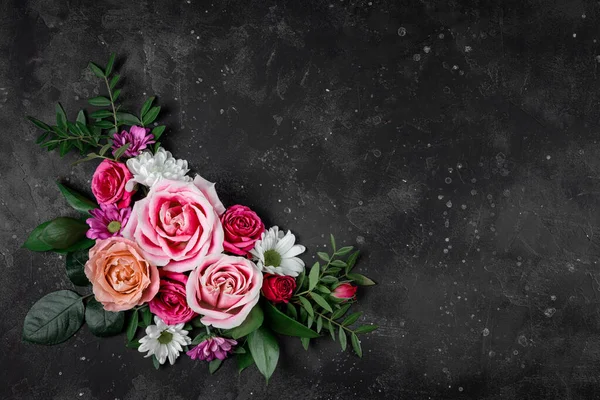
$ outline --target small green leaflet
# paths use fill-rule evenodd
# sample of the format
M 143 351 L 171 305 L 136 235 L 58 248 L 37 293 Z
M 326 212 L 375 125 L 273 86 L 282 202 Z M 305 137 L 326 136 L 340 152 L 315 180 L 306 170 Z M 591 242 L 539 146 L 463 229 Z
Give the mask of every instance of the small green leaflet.
M 307 290 L 311 291 L 317 284 L 319 280 L 320 270 L 320 266 L 319 262 L 315 262 L 315 263 L 312 267 L 309 274 L 309 289 Z

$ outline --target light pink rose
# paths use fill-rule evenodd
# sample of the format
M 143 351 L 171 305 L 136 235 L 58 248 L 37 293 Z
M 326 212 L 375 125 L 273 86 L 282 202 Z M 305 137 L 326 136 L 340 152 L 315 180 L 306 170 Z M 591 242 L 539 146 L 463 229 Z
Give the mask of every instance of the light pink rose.
M 125 185 L 133 176 L 125 164 L 106 159 L 98 166 L 93 176 L 91 189 L 99 204 L 103 205 L 114 204 L 119 208 L 124 208 L 129 206 L 134 192 L 129 192 L 125 190 Z
M 207 256 L 202 261 L 199 266 L 191 272 L 186 287 L 188 306 L 202 316 L 201 323 L 223 329 L 230 329 L 240 325 L 258 302 L 263 279 L 262 273 L 254 263 L 245 258 L 221 254 Z
M 133 240 L 139 245 L 147 259 L 166 270 L 178 272 L 183 272 L 191 270 L 199 264 L 202 258 L 210 254 L 221 253 L 223 249 L 224 234 L 217 212 L 207 197 L 194 183 L 168 180 L 162 180 L 152 186 L 146 198 L 135 202 L 130 219 L 122 231 L 122 235 Z
M 220 216 L 225 212 L 225 208 L 218 196 L 215 187 L 215 183 L 210 182 L 199 175 L 196 175 L 193 182 L 200 190 L 205 196 L 211 204 L 216 212 Z
M 97 301 L 103 304 L 105 311 L 119 311 L 128 310 L 151 300 L 156 294 L 159 288 L 159 274 L 157 268 L 146 260 L 138 246 L 133 242 L 127 239 L 119 237 L 114 237 L 98 241 L 89 251 L 89 259 L 84 266 L 84 273 L 93 285 L 93 292 Z

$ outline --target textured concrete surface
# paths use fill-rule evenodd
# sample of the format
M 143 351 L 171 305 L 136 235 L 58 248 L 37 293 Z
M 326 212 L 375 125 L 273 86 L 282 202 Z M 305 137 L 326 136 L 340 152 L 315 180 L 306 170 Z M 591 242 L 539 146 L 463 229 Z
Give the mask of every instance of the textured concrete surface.
M 467 399 L 600 399 L 600 318 L 599 314 L 600 172 L 598 69 L 600 62 L 597 2 L 559 1 L 295 1 L 284 2 L 116 1 L 0 0 L 0 215 L 1 291 L 0 398 L 21 399 L 304 399 Z M 361 291 L 359 307 L 381 329 L 363 339 L 364 359 L 338 351 L 338 345 L 324 338 L 305 353 L 298 340 L 286 340 L 279 368 L 268 387 L 255 369 L 238 376 L 232 361 L 211 377 L 202 364 L 182 359 L 174 367 L 157 371 L 135 351 L 124 348 L 124 336 L 100 341 L 83 328 L 71 342 L 48 348 L 20 342 L 22 322 L 29 307 L 46 292 L 71 287 L 58 254 L 35 254 L 20 248 L 28 232 L 44 220 L 71 213 L 53 183 L 58 178 L 86 191 L 96 164 L 70 165 L 75 159 L 41 151 L 34 142 L 38 132 L 23 119 L 26 114 L 53 119 L 54 102 L 61 101 L 71 117 L 100 86 L 85 66 L 89 60 L 104 62 L 111 50 L 120 54 L 119 67 L 126 78 L 125 102 L 139 108 L 145 94 L 155 94 L 164 108 L 165 146 L 217 185 L 226 204 L 240 202 L 256 208 L 266 221 L 294 230 L 313 255 L 329 232 L 365 251 L 358 268 L 380 283 L 375 289 Z

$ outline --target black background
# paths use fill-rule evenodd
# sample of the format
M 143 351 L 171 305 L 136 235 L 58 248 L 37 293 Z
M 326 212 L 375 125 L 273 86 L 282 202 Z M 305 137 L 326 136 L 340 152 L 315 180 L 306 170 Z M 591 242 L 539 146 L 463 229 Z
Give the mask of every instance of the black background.
M 279 1 L 116 1 L 4 0 L 0 2 L 0 194 L 1 248 L 0 397 L 20 399 L 264 399 L 369 399 L 374 398 L 581 399 L 599 398 L 600 349 L 598 291 L 600 147 L 597 142 L 599 128 L 598 67 L 600 62 L 599 3 L 576 1 Z M 71 167 L 75 157 L 43 152 L 34 142 L 39 132 L 24 120 L 25 114 L 52 121 L 55 103 L 61 101 L 71 118 L 102 86 L 86 67 L 89 60 L 105 63 L 111 50 L 119 54 L 118 68 L 124 76 L 123 102 L 136 112 L 146 96 L 156 95 L 165 110 L 160 120 L 168 125 L 162 144 L 208 179 L 216 182 L 225 205 L 241 203 L 255 208 L 267 223 L 293 230 L 309 251 L 305 258 L 308 264 L 332 231 L 341 242 L 358 246 L 365 253 L 357 268 L 380 284 L 360 292 L 357 308 L 365 312 L 364 321 L 379 324 L 381 329 L 363 338 L 364 359 L 339 351 L 338 344 L 323 338 L 305 352 L 297 339 L 284 340 L 280 365 L 268 387 L 255 368 L 238 376 L 234 363 L 229 362 L 213 377 L 204 365 L 182 357 L 175 366 L 155 371 L 150 361 L 124 346 L 126 338 L 97 339 L 85 327 L 69 342 L 51 348 L 21 343 L 22 320 L 30 306 L 45 293 L 70 286 L 59 255 L 34 253 L 20 248 L 28 233 L 44 220 L 72 213 L 53 183 L 57 178 L 87 192 L 96 162 Z

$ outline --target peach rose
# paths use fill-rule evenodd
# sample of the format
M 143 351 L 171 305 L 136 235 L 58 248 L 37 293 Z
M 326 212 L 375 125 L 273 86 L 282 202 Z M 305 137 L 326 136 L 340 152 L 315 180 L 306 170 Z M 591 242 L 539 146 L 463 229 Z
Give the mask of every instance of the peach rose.
M 114 312 L 128 310 L 151 300 L 159 290 L 159 274 L 157 268 L 143 257 L 140 249 L 133 241 L 120 237 L 112 237 L 104 240 L 98 240 L 89 252 L 89 259 L 86 263 L 84 269 L 85 274 L 93 286 L 93 292 L 97 301 L 103 304 L 105 310 Z
M 217 328 L 230 329 L 240 325 L 245 319 L 259 300 L 263 279 L 262 273 L 253 262 L 245 258 L 221 254 L 207 256 L 203 259 L 198 267 L 191 272 L 186 285 L 187 299 L 189 307 L 199 314 L 203 315 L 201 322 L 206 325 L 211 325 Z

